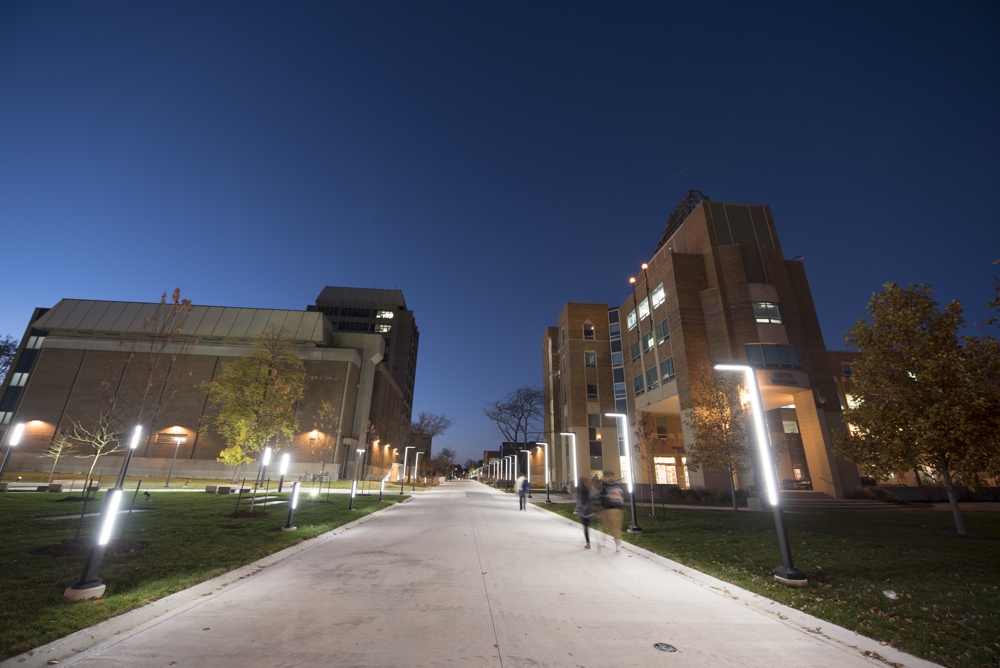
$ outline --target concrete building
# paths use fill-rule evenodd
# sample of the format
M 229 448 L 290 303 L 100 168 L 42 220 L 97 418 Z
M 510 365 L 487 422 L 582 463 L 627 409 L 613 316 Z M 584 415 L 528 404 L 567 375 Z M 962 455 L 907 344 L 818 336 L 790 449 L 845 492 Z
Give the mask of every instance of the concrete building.
M 314 445 L 330 438 L 334 450 L 325 470 L 333 477 L 354 477 L 359 448 L 366 448 L 366 470 L 373 475 L 390 470 L 393 458 L 391 446 L 402 438 L 403 393 L 383 363 L 383 334 L 333 331 L 329 321 L 317 312 L 202 306 L 194 305 L 181 332 L 163 351 L 165 362 L 156 375 L 152 403 L 158 409 L 144 420 L 144 436 L 129 468 L 132 475 L 164 475 L 171 466 L 176 477 L 226 477 L 234 471 L 215 460 L 226 444 L 213 427 L 207 383 L 217 377 L 226 363 L 248 353 L 259 336 L 276 327 L 292 342 L 296 356 L 304 362 L 305 395 L 295 408 L 300 428 L 291 441 L 274 445 L 291 454 L 292 476 L 320 471 Z M 158 304 L 64 299 L 50 309 L 36 309 L 12 365 L 13 370 L 0 390 L 0 430 L 23 421 L 27 430 L 9 465 L 11 470 L 48 471 L 53 462 L 42 454 L 78 421 L 93 420 L 105 404 L 106 389 L 124 384 L 150 354 L 150 336 L 141 327 L 146 316 L 156 310 Z M 326 435 L 315 428 L 321 403 L 331 404 L 340 424 Z M 88 461 L 67 457 L 60 460 L 58 471 L 87 470 Z M 116 454 L 101 457 L 97 468 L 117 472 L 121 462 Z
M 623 439 L 615 419 L 606 416 L 607 412 L 626 413 L 632 442 L 639 415 L 647 415 L 661 440 L 653 471 L 635 470 L 636 481 L 721 489 L 730 487 L 723 476 L 687 470 L 685 454 L 694 439 L 682 416 L 692 408 L 692 379 L 718 362 L 743 363 L 755 367 L 770 431 L 788 444 L 788 453 L 778 463 L 779 479 L 810 480 L 814 489 L 838 498 L 859 484 L 856 466 L 833 455 L 830 428 L 843 428 L 837 391 L 802 262 L 784 259 L 771 213 L 768 206 L 714 202 L 692 190 L 673 212 L 649 261 L 637 268 L 628 297 L 617 307 L 569 302 L 559 316 L 559 326 L 544 333 L 545 430 L 558 445 L 553 475 L 566 479 L 572 439 L 558 436 L 561 431 L 576 434 L 578 470 L 593 474 L 605 468 L 620 474 L 627 469 Z M 739 472 L 740 487 L 754 483 L 752 471 Z
M 327 286 L 321 292 L 314 305 L 309 305 L 306 310 L 322 312 L 330 323 L 334 332 L 357 332 L 376 333 L 382 336 L 384 343 L 384 358 L 383 362 L 402 392 L 403 412 L 407 422 L 411 421 L 415 381 L 419 335 L 413 312 L 407 308 L 402 292 L 398 290 L 355 288 Z

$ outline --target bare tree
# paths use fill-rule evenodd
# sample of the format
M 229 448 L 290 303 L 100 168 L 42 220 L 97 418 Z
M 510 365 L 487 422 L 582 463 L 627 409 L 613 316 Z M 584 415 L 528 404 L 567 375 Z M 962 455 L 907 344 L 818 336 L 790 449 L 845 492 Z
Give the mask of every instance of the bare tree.
M 423 452 L 426 459 L 430 457 L 433 438 L 442 434 L 453 425 L 453 421 L 445 415 L 426 412 L 420 412 L 417 421 L 410 426 L 407 443 L 417 448 L 416 452 Z
M 72 441 L 66 435 L 58 435 L 50 444 L 46 450 L 41 453 L 41 456 L 55 460 L 50 471 L 49 483 L 53 481 L 54 471 L 60 458 L 65 455 L 72 455 L 75 451 L 75 447 Z
M 18 341 L 10 335 L 5 335 L 0 338 L 0 385 L 2 385 L 18 348 Z
M 655 518 L 655 456 L 661 453 L 666 440 L 657 435 L 655 423 L 651 415 L 646 412 L 640 412 L 636 425 L 634 448 L 637 454 L 640 469 L 648 474 L 648 478 L 650 482 L 651 506 L 651 513 Z
M 525 386 L 509 393 L 501 400 L 488 403 L 482 413 L 489 419 L 494 422 L 506 442 L 527 445 L 531 437 L 542 432 L 537 425 L 537 420 L 541 419 L 544 396 L 541 387 Z

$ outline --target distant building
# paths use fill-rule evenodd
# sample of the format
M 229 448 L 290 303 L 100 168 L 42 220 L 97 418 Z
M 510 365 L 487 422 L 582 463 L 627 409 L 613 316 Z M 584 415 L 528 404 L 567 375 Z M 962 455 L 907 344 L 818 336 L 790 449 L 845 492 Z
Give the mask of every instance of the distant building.
M 605 416 L 609 411 L 628 415 L 630 442 L 634 441 L 637 416 L 647 414 L 662 440 L 652 473 L 636 470 L 636 481 L 728 490 L 725 477 L 687 469 L 686 454 L 694 438 L 681 416 L 692 407 L 691 384 L 696 375 L 723 361 L 755 366 L 771 433 L 788 444 L 788 454 L 778 462 L 779 479 L 810 480 L 813 488 L 838 498 L 859 484 L 855 465 L 833 455 L 830 429 L 843 428 L 837 390 L 802 262 L 784 259 L 771 213 L 768 206 L 713 202 L 693 190 L 673 213 L 646 268 L 637 267 L 630 295 L 618 306 L 567 302 L 555 328 L 548 328 L 543 337 L 544 428 L 557 445 L 553 473 L 561 481 L 572 475 L 572 439 L 558 434 L 569 431 L 576 436 L 576 466 L 582 476 L 608 469 L 622 476 L 625 451 L 615 419 Z M 753 484 L 753 471 L 740 471 L 739 486 Z
M 371 474 L 389 470 L 393 457 L 391 448 L 402 436 L 403 397 L 397 384 L 383 364 L 384 334 L 334 331 L 322 314 L 313 312 L 194 305 L 181 333 L 165 352 L 175 356 L 165 382 L 174 394 L 145 429 L 129 471 L 136 475 L 164 475 L 176 452 L 175 477 L 223 477 L 234 471 L 214 460 L 226 444 L 211 426 L 212 414 L 205 383 L 216 378 L 226 363 L 249 352 L 255 339 L 275 326 L 293 343 L 296 355 L 304 362 L 305 395 L 297 407 L 299 431 L 290 442 L 275 444 L 291 454 L 292 470 L 301 474 L 320 471 L 309 447 L 324 435 L 314 429 L 317 411 L 324 400 L 333 406 L 341 427 L 328 436 L 335 439 L 334 461 L 325 468 L 334 477 L 354 477 L 358 448 L 367 448 L 366 470 Z M 11 373 L 0 390 L 0 429 L 6 431 L 13 423 L 24 422 L 27 430 L 10 463 L 12 469 L 48 471 L 52 462 L 41 454 L 76 421 L 95 416 L 102 404 L 103 382 L 120 383 L 129 353 L 123 342 L 148 339 L 141 329 L 143 320 L 158 304 L 64 299 L 51 308 L 35 310 L 15 357 Z M 99 468 L 117 472 L 121 462 L 117 455 L 100 458 Z M 86 468 L 80 459 L 60 459 L 59 471 Z
M 403 412 L 408 423 L 412 418 L 412 413 L 419 335 L 413 312 L 407 308 L 401 290 L 355 288 L 327 286 L 322 291 L 314 304 L 307 307 L 307 311 L 317 311 L 323 314 L 330 323 L 334 332 L 359 332 L 380 334 L 384 341 L 384 364 L 401 390 L 403 401 Z

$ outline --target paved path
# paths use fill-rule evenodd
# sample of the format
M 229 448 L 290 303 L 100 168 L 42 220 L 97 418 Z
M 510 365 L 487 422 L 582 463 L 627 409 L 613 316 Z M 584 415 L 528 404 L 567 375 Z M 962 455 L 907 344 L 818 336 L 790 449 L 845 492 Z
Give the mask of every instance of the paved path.
M 536 507 L 518 512 L 517 499 L 474 482 L 454 482 L 235 572 L 180 593 L 2 664 L 29 668 L 57 658 L 60 666 L 107 668 L 143 666 L 255 667 L 290 666 L 460 666 L 464 667 L 625 666 L 703 667 L 707 666 L 886 667 L 887 663 L 864 653 L 869 651 L 907 668 L 933 665 L 629 546 L 622 552 L 583 550 L 581 527 Z M 659 651 L 654 643 L 673 645 L 675 653 Z

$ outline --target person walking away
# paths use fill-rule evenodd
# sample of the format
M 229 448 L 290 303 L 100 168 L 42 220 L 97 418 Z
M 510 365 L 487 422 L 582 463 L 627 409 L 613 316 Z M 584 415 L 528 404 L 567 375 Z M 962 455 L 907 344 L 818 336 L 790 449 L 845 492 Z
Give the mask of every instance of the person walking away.
M 527 492 L 525 488 L 526 479 L 524 475 L 519 475 L 516 480 L 514 489 L 518 496 L 519 500 L 519 510 L 526 510 L 526 496 Z
M 601 519 L 602 524 L 613 536 L 617 553 L 621 551 L 621 533 L 623 510 L 625 504 L 624 491 L 612 471 L 604 471 L 600 491 Z
M 595 502 L 595 498 L 588 480 L 584 477 L 580 477 L 577 484 L 576 495 L 576 506 L 573 513 L 580 517 L 583 528 L 585 539 L 585 549 L 591 549 L 589 534 L 589 527 L 596 513 Z

